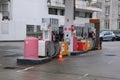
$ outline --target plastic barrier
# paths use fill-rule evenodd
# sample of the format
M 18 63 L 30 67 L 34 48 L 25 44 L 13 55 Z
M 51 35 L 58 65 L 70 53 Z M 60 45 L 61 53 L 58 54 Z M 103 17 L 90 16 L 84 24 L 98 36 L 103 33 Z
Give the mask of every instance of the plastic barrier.
M 60 42 L 60 50 L 63 56 L 64 55 L 68 55 L 68 43 L 66 42 Z
M 85 49 L 85 42 L 82 42 L 78 41 L 78 46 L 77 50 L 80 51 L 84 51 Z
M 25 39 L 24 44 L 24 58 L 26 59 L 30 59 L 34 60 L 38 59 L 38 39 L 33 37 L 29 37 Z
M 77 51 L 78 43 L 77 45 L 78 40 L 77 36 L 74 36 L 73 39 L 73 51 Z
M 90 43 L 87 39 L 86 41 L 85 50 L 90 50 Z
M 87 50 L 91 50 L 93 46 L 93 40 L 91 38 L 87 38 L 89 39 L 86 39 L 86 43 L 85 48 Z

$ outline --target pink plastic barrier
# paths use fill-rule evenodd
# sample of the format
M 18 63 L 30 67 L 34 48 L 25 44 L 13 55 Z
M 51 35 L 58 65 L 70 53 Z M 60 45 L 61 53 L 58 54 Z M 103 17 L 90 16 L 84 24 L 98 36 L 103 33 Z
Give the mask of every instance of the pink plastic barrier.
M 33 37 L 27 37 L 24 42 L 24 58 L 27 59 L 37 60 L 38 58 L 38 39 Z
M 73 51 L 77 51 L 78 46 L 77 42 L 78 44 L 78 39 L 75 35 L 73 38 Z

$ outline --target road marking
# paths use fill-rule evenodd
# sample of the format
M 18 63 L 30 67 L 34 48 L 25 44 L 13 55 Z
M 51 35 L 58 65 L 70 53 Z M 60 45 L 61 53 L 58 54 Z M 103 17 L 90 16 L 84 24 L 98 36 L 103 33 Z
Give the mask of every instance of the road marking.
M 87 77 L 88 75 L 88 73 L 83 76 L 83 77 Z
M 88 76 L 90 74 L 87 73 L 85 74 L 81 77 L 77 78 L 79 79 L 82 79 Z
M 21 72 L 23 70 L 18 70 L 15 72 Z
M 110 61 L 109 63 L 108 61 L 108 64 L 112 64 L 113 62 L 114 61 Z
M 35 67 L 32 67 L 34 66 L 30 67 L 29 67 L 22 70 L 18 70 L 15 72 L 20 72 L 29 70 Z
M 25 68 L 24 71 L 26 71 L 35 67 L 27 67 L 29 68 Z

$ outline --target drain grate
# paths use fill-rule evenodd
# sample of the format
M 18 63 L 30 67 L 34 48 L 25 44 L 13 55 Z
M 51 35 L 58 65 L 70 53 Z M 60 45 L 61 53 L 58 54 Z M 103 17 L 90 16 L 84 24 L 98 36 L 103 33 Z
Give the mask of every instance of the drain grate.
M 118 55 L 111 54 L 107 54 L 104 56 L 116 56 Z
M 18 67 L 14 67 L 8 66 L 6 67 L 2 67 L 5 69 L 23 69 L 25 68 Z
M 4 69 L 17 69 L 17 67 L 4 67 Z

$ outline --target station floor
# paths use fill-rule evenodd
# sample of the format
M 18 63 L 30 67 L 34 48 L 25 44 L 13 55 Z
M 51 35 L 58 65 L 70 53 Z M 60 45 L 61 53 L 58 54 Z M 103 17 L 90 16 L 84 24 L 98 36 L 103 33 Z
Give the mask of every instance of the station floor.
M 114 41 L 112 42 L 103 42 L 103 48 L 102 50 L 94 51 L 90 51 L 85 54 L 74 56 L 65 56 L 63 57 L 64 61 L 60 62 L 56 59 L 54 59 L 51 61 L 47 63 L 39 65 L 18 65 L 17 62 L 17 58 L 21 57 L 23 56 L 24 44 L 23 42 L 0 42 L 0 80 L 120 80 L 120 42 L 118 41 Z

